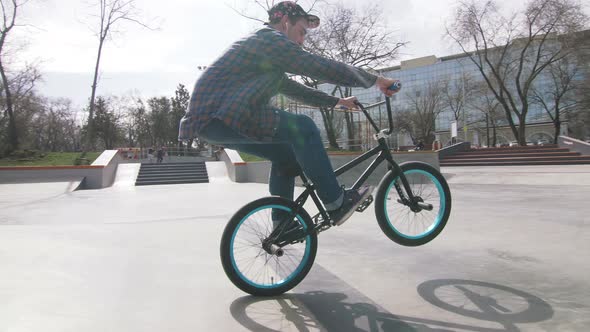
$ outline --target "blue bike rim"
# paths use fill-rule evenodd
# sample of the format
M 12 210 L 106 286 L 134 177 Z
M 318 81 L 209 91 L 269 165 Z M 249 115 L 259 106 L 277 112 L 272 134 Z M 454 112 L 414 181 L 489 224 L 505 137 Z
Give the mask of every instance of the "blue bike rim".
M 251 286 L 263 289 L 271 289 L 280 287 L 283 285 L 288 283 L 301 273 L 308 261 L 311 253 L 311 237 L 308 235 L 305 239 L 305 250 L 302 258 L 296 269 L 292 272 L 284 279 L 272 284 L 262 284 L 254 282 L 244 275 L 240 269 L 239 269 L 234 256 L 234 241 L 239 230 L 244 222 L 250 218 L 251 216 L 264 209 L 276 209 L 283 210 L 287 212 L 291 212 L 290 208 L 280 205 L 264 205 L 252 211 L 239 222 L 234 231 L 230 243 L 230 258 L 233 269 L 242 280 Z M 295 216 L 306 231 L 307 227 L 300 215 Z
M 441 223 L 446 210 L 446 200 L 445 193 L 440 182 L 435 176 L 428 172 L 414 169 L 403 172 L 405 176 L 417 173 L 425 176 L 434 183 L 438 192 L 440 198 L 439 201 L 440 206 L 434 222 L 428 227 L 426 231 L 416 235 L 410 235 L 400 232 L 391 222 L 387 209 L 387 199 L 395 183 L 398 181 L 399 177 L 396 177 L 389 186 L 384 196 L 384 212 L 388 225 L 395 233 L 404 238 L 413 240 L 417 240 L 426 237 L 436 230 Z M 398 213 L 401 211 L 394 211 L 394 213 Z M 395 196 L 397 198 L 397 192 Z

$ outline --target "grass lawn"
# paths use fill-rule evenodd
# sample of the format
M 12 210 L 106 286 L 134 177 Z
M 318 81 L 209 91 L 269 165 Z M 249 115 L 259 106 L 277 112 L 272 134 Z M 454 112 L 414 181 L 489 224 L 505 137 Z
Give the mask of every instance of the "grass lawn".
M 0 166 L 71 166 L 75 165 L 75 160 L 82 155 L 80 152 L 47 152 L 44 157 L 39 158 L 34 160 L 11 160 L 10 158 L 6 158 L 0 159 Z M 85 158 L 87 158 L 90 164 L 103 152 L 88 152 Z
M 267 161 L 267 159 L 261 158 L 256 156 L 241 152 L 239 152 L 240 155 L 242 159 L 246 162 L 266 161 Z

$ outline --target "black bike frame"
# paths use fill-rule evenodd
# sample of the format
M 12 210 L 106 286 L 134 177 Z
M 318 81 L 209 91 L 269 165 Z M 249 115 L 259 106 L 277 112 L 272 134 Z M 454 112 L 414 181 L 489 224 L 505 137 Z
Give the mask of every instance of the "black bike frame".
M 365 107 L 358 103 L 357 104 L 363 112 L 372 126 L 376 131 L 375 138 L 377 139 L 378 145 L 337 169 L 334 172 L 336 176 L 343 174 L 373 156 L 378 155 L 353 185 L 352 189 L 358 189 L 384 160 L 388 162 L 388 169 L 393 171 L 395 175 L 400 177 L 407 196 L 407 202 L 414 205 L 414 197 L 411 191 L 409 184 L 400 167 L 394 160 L 384 137 L 378 135 L 381 133 L 388 135 L 393 131 L 393 123 L 391 109 L 390 100 L 387 96 L 385 100 L 387 108 L 389 124 L 389 129 L 381 131 L 372 119 L 366 109 L 381 105 L 383 102 Z M 304 192 L 295 200 L 297 207 L 296 211 L 292 211 L 287 220 L 292 220 L 298 214 L 309 197 L 311 197 L 319 211 L 322 218 L 322 222 L 314 221 L 316 227 L 307 230 L 306 235 L 315 231 L 321 231 L 331 227 L 330 219 L 327 213 L 315 191 L 315 186 L 309 182 L 305 175 L 301 172 L 300 177 L 305 188 Z M 301 233 L 298 234 L 294 231 L 289 231 L 280 236 L 279 246 L 287 243 L 301 237 Z M 282 231 L 280 226 L 271 233 L 269 238 L 273 238 L 274 233 Z M 400 188 L 396 188 L 401 196 Z M 293 237 L 289 233 L 293 233 Z

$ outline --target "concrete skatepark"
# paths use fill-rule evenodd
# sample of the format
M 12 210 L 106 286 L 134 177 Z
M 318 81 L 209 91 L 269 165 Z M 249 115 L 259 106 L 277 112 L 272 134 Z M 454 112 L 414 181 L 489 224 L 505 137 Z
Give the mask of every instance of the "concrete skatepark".
M 211 183 L 134 187 L 132 167 L 119 167 L 113 186 L 98 190 L 76 190 L 79 179 L 57 182 L 0 184 L 0 331 L 408 331 L 587 331 L 590 326 L 590 259 L 590 205 L 590 166 L 441 167 L 453 194 L 453 206 L 448 225 L 438 238 L 423 247 L 409 248 L 397 245 L 382 234 L 375 220 L 373 207 L 319 236 L 318 256 L 308 277 L 292 291 L 278 298 L 254 298 L 238 290 L 224 275 L 219 258 L 219 241 L 226 222 L 237 209 L 251 200 L 268 195 L 267 184 L 232 182 L 222 162 L 207 163 Z

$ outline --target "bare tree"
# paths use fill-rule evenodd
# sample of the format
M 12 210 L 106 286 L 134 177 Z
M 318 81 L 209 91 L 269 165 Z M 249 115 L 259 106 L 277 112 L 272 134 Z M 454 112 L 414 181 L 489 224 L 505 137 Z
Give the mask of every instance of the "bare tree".
M 321 26 L 310 33 L 305 46 L 309 52 L 354 66 L 369 69 L 376 68 L 390 63 L 397 57 L 399 50 L 407 43 L 395 41 L 392 30 L 386 25 L 382 9 L 378 5 L 366 6 L 360 14 L 356 9 L 346 7 L 341 4 L 324 7 Z M 324 124 L 331 147 L 337 148 L 336 137 L 333 124 L 335 117 L 334 109 L 320 108 L 324 120 Z M 345 113 L 346 123 L 349 141 L 353 141 L 355 137 L 355 131 L 353 117 L 354 113 Z M 352 95 L 352 88 L 335 86 L 331 94 L 341 97 L 348 97 Z M 321 82 L 305 78 L 304 81 L 306 85 L 316 88 Z
M 578 139 L 590 142 L 590 66 L 587 64 L 590 64 L 590 30 L 586 30 L 577 34 L 575 60 L 579 64 L 586 64 L 577 67 L 580 76 L 576 78 L 574 93 L 574 100 L 578 103 L 576 107 L 570 108 L 566 114 L 568 125 L 568 135 Z
M 482 114 L 486 125 L 486 141 L 488 147 L 496 146 L 497 142 L 497 128 L 501 120 L 505 119 L 504 113 L 501 109 L 499 102 L 491 93 L 486 83 L 474 85 L 471 98 L 469 100 L 469 106 Z M 492 135 L 489 131 L 491 125 Z
M 85 149 L 93 148 L 95 138 L 94 135 L 94 115 L 96 92 L 98 81 L 100 62 L 104 45 L 107 39 L 111 37 L 117 27 L 121 24 L 125 22 L 137 24 L 148 29 L 152 29 L 140 20 L 140 13 L 135 4 L 135 0 L 96 0 L 95 5 L 100 9 L 100 15 L 98 15 L 99 23 L 99 29 L 96 33 L 99 41 L 97 56 L 96 60 L 89 106 L 89 112 L 86 139 L 87 143 Z
M 237 6 L 230 6 L 237 14 L 245 18 L 262 23 L 267 22 L 267 17 L 263 14 L 263 18 L 260 18 L 260 14 L 265 13 L 272 7 L 277 3 L 284 0 L 238 0 L 241 4 L 240 8 L 237 8 Z M 301 1 L 295 0 L 293 1 L 297 3 L 310 12 L 315 10 L 316 5 L 320 3 L 326 3 L 322 0 L 305 0 Z
M 447 33 L 461 48 L 478 69 L 491 91 L 506 113 L 506 117 L 515 137 L 522 146 L 526 144 L 525 136 L 526 118 L 529 110 L 531 90 L 535 81 L 547 67 L 568 56 L 573 50 L 571 39 L 575 32 L 581 30 L 587 23 L 588 18 L 583 12 L 580 4 L 573 0 L 530 0 L 524 11 L 507 18 L 502 16 L 494 0 L 490 0 L 483 3 L 471 0 L 461 2 L 454 16 L 454 22 L 447 29 Z M 513 114 L 519 123 L 514 123 Z
M 14 93 L 12 90 L 13 84 L 8 76 L 5 57 L 6 53 L 7 38 L 13 29 L 18 26 L 16 22 L 20 10 L 29 0 L 0 0 L 0 5 L 2 12 L 2 25 L 0 28 L 0 72 L 3 101 L 6 107 L 4 111 L 8 116 L 8 153 L 19 148 L 19 140 L 16 122 L 14 104 L 15 106 Z
M 417 121 L 417 114 L 414 110 L 410 108 L 405 107 L 401 108 L 393 114 L 393 120 L 395 124 L 398 134 L 408 134 L 413 142 L 417 142 L 418 138 L 418 126 L 416 125 Z M 401 145 L 398 139 L 397 145 L 399 149 Z
M 40 112 L 35 113 L 35 117 L 29 124 L 35 132 L 32 139 L 35 148 L 45 151 L 76 151 L 79 147 L 79 128 L 77 124 L 75 112 L 71 108 L 71 100 L 62 98 L 58 99 L 47 99 L 43 98 Z
M 474 81 L 470 74 L 464 72 L 462 75 L 456 78 L 452 78 L 442 81 L 441 90 L 442 88 L 442 107 L 451 111 L 454 119 L 458 124 L 462 122 L 464 129 L 467 126 L 466 109 L 469 99 L 470 99 L 474 89 Z M 466 137 L 464 137 L 465 141 Z
M 406 120 L 409 124 L 406 130 L 411 134 L 414 141 L 421 140 L 426 144 L 432 144 L 434 140 L 435 124 L 435 120 L 442 111 L 444 106 L 443 92 L 440 88 L 442 82 L 429 82 L 420 89 L 408 91 L 406 95 L 409 101 L 409 109 L 405 112 L 409 112 L 406 116 Z
M 543 108 L 550 118 L 554 125 L 554 144 L 556 144 L 561 133 L 562 113 L 577 106 L 579 102 L 575 98 L 575 91 L 577 87 L 575 83 L 575 79 L 579 72 L 579 68 L 576 63 L 571 63 L 569 58 L 565 58 L 550 65 L 548 71 L 550 78 L 550 84 L 547 90 L 543 90 L 538 88 L 533 88 L 532 93 L 532 102 Z

